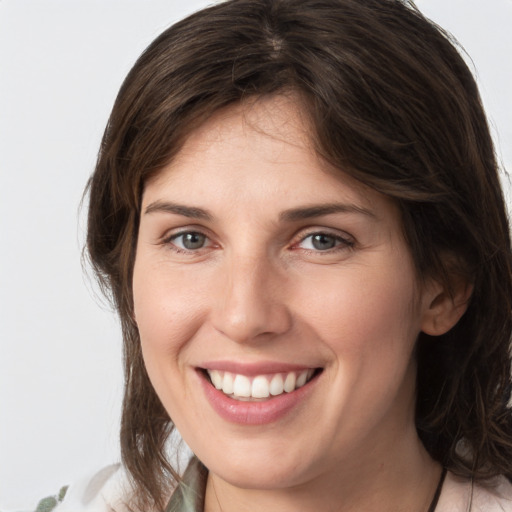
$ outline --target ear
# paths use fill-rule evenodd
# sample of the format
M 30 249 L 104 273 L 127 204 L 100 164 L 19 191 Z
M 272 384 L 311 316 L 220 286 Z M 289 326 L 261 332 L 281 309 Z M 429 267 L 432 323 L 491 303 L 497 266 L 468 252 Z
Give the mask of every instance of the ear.
M 473 291 L 473 285 L 462 279 L 453 280 L 450 291 L 440 283 L 436 281 L 430 282 L 426 287 L 424 298 L 424 307 L 422 319 L 421 330 L 426 334 L 433 336 L 438 336 L 444 334 L 454 327 L 466 310 Z

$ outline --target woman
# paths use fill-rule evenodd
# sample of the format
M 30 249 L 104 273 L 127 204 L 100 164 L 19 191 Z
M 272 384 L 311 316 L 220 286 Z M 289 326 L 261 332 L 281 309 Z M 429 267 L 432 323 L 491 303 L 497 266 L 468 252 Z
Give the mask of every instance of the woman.
M 126 78 L 113 109 L 90 186 L 88 249 L 92 263 L 120 313 L 124 333 L 126 386 L 121 435 L 123 464 L 88 483 L 85 490 L 71 489 L 57 511 L 87 503 L 88 509 L 197 511 L 266 510 L 512 511 L 512 426 L 509 406 L 512 275 L 509 228 L 490 136 L 474 80 L 447 36 L 412 7 L 392 0 L 230 0 L 194 14 L 167 30 L 147 49 Z M 182 480 L 168 461 L 166 443 L 175 426 L 194 454 Z

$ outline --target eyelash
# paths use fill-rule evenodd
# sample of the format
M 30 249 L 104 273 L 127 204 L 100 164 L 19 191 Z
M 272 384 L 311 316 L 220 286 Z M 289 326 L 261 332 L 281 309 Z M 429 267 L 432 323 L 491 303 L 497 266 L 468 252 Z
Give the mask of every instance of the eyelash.
M 175 252 L 181 254 L 194 254 L 201 250 L 214 245 L 206 234 L 200 231 L 190 230 L 186 230 L 180 232 L 171 234 L 162 240 L 162 244 L 170 247 Z M 291 246 L 292 250 L 302 249 L 299 246 L 309 239 L 313 240 L 313 237 L 325 237 L 334 240 L 334 246 L 323 250 L 316 248 L 302 248 L 305 252 L 312 254 L 330 254 L 354 248 L 355 244 L 354 240 L 347 236 L 346 237 L 326 231 L 318 230 L 309 233 L 302 237 L 295 243 Z M 195 249 L 188 249 L 184 247 L 179 247 L 175 242 L 180 238 L 187 236 L 187 235 L 203 237 L 207 244 Z
M 193 254 L 200 250 L 208 247 L 211 245 L 211 241 L 208 236 L 200 231 L 190 230 L 186 230 L 180 232 L 171 234 L 171 235 L 166 237 L 162 240 L 162 244 L 170 247 L 174 251 L 180 254 Z M 210 241 L 210 244 L 201 247 L 196 249 L 188 249 L 184 247 L 180 247 L 176 245 L 175 241 L 181 237 L 185 237 L 187 235 L 197 235 L 204 238 L 206 241 Z
M 349 249 L 352 249 L 355 245 L 355 241 L 348 236 L 346 237 L 326 231 L 319 230 L 317 231 L 311 232 L 302 237 L 293 247 L 296 247 L 303 243 L 308 239 L 313 240 L 313 237 L 318 236 L 327 237 L 325 238 L 333 239 L 335 244 L 334 247 L 323 250 L 318 249 L 302 248 L 309 253 L 319 254 L 324 255 L 330 254 Z

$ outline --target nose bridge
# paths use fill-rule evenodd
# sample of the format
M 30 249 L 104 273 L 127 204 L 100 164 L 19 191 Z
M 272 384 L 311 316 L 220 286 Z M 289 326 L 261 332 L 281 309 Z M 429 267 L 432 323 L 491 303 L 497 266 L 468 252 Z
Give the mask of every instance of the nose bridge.
M 226 336 L 237 342 L 246 342 L 258 339 L 264 335 L 268 337 L 286 332 L 291 324 L 290 314 L 286 304 L 284 290 L 284 279 L 275 262 L 266 254 L 249 255 L 238 252 L 231 254 L 226 260 L 220 286 L 221 297 L 215 307 L 214 316 L 215 327 Z

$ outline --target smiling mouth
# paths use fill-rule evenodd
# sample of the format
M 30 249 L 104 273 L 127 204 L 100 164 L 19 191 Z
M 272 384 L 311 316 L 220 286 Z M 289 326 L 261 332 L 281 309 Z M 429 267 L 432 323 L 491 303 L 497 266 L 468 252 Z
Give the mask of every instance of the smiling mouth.
M 320 368 L 311 368 L 303 370 L 261 375 L 256 375 L 251 377 L 226 371 L 204 369 L 204 373 L 215 388 L 227 396 L 235 400 L 242 401 L 264 401 L 284 394 L 285 393 L 290 393 L 304 386 L 319 374 L 323 370 Z

